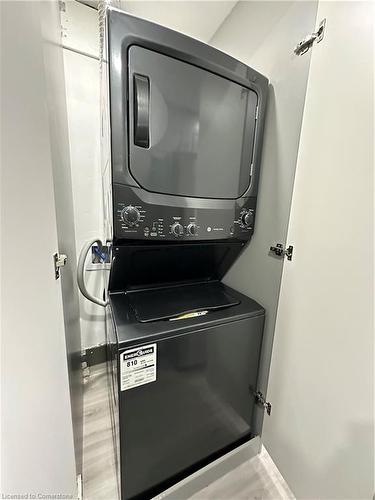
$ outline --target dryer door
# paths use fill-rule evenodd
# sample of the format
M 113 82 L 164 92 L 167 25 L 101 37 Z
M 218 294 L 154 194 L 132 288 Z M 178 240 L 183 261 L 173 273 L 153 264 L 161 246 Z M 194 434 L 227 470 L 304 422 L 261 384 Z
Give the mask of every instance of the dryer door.
M 255 92 L 229 80 L 192 65 L 138 46 L 130 46 L 129 51 L 129 166 L 131 174 L 140 186 L 149 191 L 174 195 L 208 198 L 239 198 L 249 188 L 256 117 L 257 96 Z

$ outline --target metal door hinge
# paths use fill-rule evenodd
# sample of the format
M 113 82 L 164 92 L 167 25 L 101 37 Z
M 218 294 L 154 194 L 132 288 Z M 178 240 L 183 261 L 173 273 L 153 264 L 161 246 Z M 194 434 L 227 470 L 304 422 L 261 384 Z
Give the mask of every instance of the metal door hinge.
M 60 278 L 60 268 L 65 266 L 67 262 L 67 256 L 64 254 L 60 254 L 57 252 L 53 255 L 55 274 L 55 278 L 56 280 Z
M 254 392 L 255 402 L 265 410 L 268 415 L 270 415 L 271 414 L 272 406 L 270 402 L 267 402 L 262 392 L 258 391 L 256 392 Z
M 274 253 L 276 256 L 281 257 L 285 257 L 285 255 L 290 262 L 292 260 L 294 247 L 290 244 L 285 250 L 283 244 L 279 243 L 278 242 L 275 246 L 271 246 L 270 248 L 270 252 Z
M 298 43 L 293 52 L 297 55 L 302 55 L 306 53 L 313 46 L 314 42 L 318 43 L 322 41 L 324 37 L 326 24 L 326 19 L 323 19 L 320 23 L 318 28 L 316 32 L 310 34 L 303 39 L 303 40 Z

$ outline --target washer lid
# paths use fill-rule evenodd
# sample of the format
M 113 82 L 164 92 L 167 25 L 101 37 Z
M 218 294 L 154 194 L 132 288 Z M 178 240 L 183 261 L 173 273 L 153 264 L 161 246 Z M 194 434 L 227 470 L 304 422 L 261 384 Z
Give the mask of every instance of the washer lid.
M 116 293 L 111 293 L 109 297 L 110 306 L 108 310 L 109 314 L 114 319 L 109 324 L 113 325 L 120 348 L 152 342 L 178 335 L 182 335 L 192 332 L 196 332 L 208 328 L 212 328 L 214 332 L 216 327 L 225 327 L 226 323 L 249 320 L 254 322 L 263 321 L 265 312 L 263 307 L 255 301 L 220 282 L 216 282 L 209 285 L 221 287 L 231 300 L 236 301 L 236 305 L 209 310 L 207 314 L 188 318 L 181 320 L 165 320 L 140 322 L 137 318 L 130 300 L 138 292 Z M 207 291 L 212 289 L 206 287 L 207 283 L 190 285 L 182 285 L 173 288 L 175 295 L 180 294 L 183 287 L 200 286 Z M 249 335 L 253 334 L 250 327 Z M 159 293 L 161 288 L 154 291 Z
M 136 317 L 139 322 L 149 322 L 176 318 L 184 314 L 202 311 L 206 311 L 225 308 L 239 304 L 241 302 L 230 295 L 221 283 L 216 283 L 199 284 L 169 287 L 167 288 L 133 292 L 129 294 L 129 301 Z

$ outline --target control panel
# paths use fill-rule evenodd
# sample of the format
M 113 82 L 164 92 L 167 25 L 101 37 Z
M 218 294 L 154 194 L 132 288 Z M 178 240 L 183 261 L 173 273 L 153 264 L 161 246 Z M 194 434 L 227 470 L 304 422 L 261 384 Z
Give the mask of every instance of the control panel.
M 249 240 L 253 232 L 255 220 L 255 198 L 242 198 L 238 200 L 209 200 L 206 206 L 200 206 L 199 200 L 193 202 L 196 206 L 178 206 L 151 203 L 139 197 L 144 193 L 139 190 L 128 186 L 115 186 L 114 199 L 114 235 L 116 239 L 123 239 L 181 241 L 216 240 L 229 239 Z

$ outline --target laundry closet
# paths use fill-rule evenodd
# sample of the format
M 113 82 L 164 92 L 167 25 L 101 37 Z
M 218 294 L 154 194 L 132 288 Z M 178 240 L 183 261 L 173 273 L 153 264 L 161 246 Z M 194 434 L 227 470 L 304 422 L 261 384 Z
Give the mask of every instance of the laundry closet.
M 26 231 L 25 245 L 33 244 L 37 219 L 45 226 L 45 241 L 29 280 L 45 278 L 46 286 L 37 301 L 29 289 L 28 298 L 37 308 L 48 299 L 49 320 L 34 333 L 43 343 L 49 324 L 59 333 L 50 345 L 50 362 L 39 352 L 34 359 L 41 372 L 29 395 L 47 390 L 45 375 L 52 373 L 61 398 L 48 387 L 48 401 L 62 419 L 59 463 L 45 460 L 52 452 L 47 438 L 35 462 L 49 469 L 49 490 L 91 498 L 137 499 L 146 498 L 214 498 L 258 495 L 246 473 L 271 463 L 274 490 L 258 486 L 263 495 L 284 498 L 371 498 L 374 478 L 372 282 L 373 94 L 373 5 L 369 2 L 218 2 L 70 1 L 27 7 L 31 23 L 22 25 L 30 40 L 28 51 L 18 49 L 16 33 L 5 31 L 16 59 L 39 62 L 39 74 L 30 66 L 30 89 L 44 89 L 34 110 L 43 125 L 34 131 L 33 148 L 39 143 L 37 134 L 47 134 L 50 142 L 43 169 L 31 163 L 28 184 L 35 178 L 41 190 L 34 202 L 26 189 L 21 194 L 27 205 L 35 204 L 35 215 Z M 19 92 L 24 124 L 30 123 L 27 111 L 28 97 L 9 61 L 9 94 Z M 18 422 L 20 411 L 9 395 L 7 403 L 28 449 L 38 449 L 38 430 L 32 438 Z M 31 476 L 23 473 L 17 491 L 35 491 Z M 14 167 L 8 193 L 14 193 L 23 174 Z M 48 282 L 47 254 L 54 266 L 53 287 Z M 14 23 L 22 11 L 9 7 L 8 24 Z M 14 268 L 21 255 L 17 247 L 8 257 Z M 19 203 L 12 208 L 13 228 L 19 223 Z M 54 434 L 53 419 L 46 419 L 42 428 Z M 23 152 L 14 147 L 14 158 L 24 164 Z M 17 361 L 9 356 L 8 374 Z M 15 146 L 14 133 L 7 141 Z

